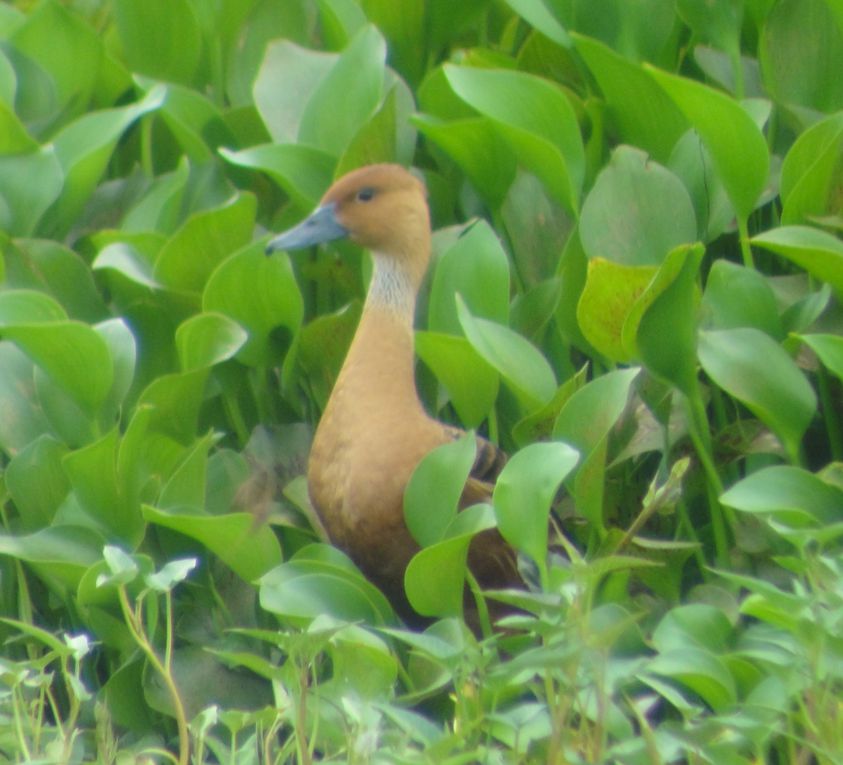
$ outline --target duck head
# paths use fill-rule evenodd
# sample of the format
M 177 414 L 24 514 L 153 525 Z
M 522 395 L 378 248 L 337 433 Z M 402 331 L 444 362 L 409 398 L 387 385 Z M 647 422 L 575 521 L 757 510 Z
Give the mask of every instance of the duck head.
M 280 250 L 296 250 L 339 239 L 346 238 L 371 251 L 378 267 L 384 266 L 391 270 L 397 268 L 417 287 L 427 267 L 430 253 L 430 221 L 424 185 L 402 166 L 391 164 L 376 164 L 355 170 L 338 179 L 328 190 L 313 213 L 295 227 L 276 236 L 267 244 L 267 254 Z

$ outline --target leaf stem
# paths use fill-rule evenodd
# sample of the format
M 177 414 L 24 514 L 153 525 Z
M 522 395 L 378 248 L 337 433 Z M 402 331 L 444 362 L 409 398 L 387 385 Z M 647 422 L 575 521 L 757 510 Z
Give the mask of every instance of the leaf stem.
M 741 250 L 744 266 L 750 269 L 755 269 L 754 260 L 749 241 L 748 224 L 747 219 L 741 216 L 737 216 L 737 223 Z

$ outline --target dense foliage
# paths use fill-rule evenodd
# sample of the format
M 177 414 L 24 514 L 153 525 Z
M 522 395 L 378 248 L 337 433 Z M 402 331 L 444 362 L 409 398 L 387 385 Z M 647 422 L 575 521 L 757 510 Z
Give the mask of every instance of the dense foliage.
M 831 0 L 20 0 L 0 5 L 0 339 L 0 438 L 3 500 L 0 511 L 0 760 L 18 762 L 254 762 L 839 763 L 843 761 L 843 429 L 840 424 L 843 351 L 843 1 Z M 434 223 L 434 263 L 417 316 L 418 386 L 432 414 L 490 436 L 512 454 L 490 505 L 454 511 L 475 445 L 465 438 L 423 462 L 407 494 L 407 519 L 423 547 L 407 572 L 407 593 L 435 621 L 423 632 L 402 628 L 385 599 L 315 529 L 303 475 L 310 437 L 359 316 L 370 261 L 349 245 L 265 258 L 267 235 L 301 219 L 337 175 L 374 160 L 414 165 L 426 178 Z M 521 608 L 477 637 L 461 621 L 466 549 L 472 534 L 493 524 L 523 553 L 529 590 L 488 595 Z

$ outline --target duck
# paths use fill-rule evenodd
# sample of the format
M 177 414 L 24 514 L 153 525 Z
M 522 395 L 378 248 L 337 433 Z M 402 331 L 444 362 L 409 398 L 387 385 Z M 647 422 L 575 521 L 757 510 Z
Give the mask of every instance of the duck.
M 413 173 L 398 164 L 374 164 L 354 170 L 334 181 L 312 213 L 299 224 L 269 240 L 266 254 L 303 249 L 345 238 L 372 253 L 374 268 L 359 323 L 314 435 L 307 467 L 309 498 L 331 542 L 346 553 L 369 580 L 379 587 L 405 621 L 417 623 L 420 617 L 409 604 L 403 586 L 405 569 L 419 547 L 406 526 L 403 510 L 404 491 L 417 465 L 433 449 L 461 437 L 464 431 L 429 416 L 419 398 L 415 381 L 414 325 L 416 301 L 431 258 L 431 225 L 425 185 Z M 477 535 L 469 548 L 468 565 L 481 587 L 499 589 L 520 584 L 515 553 L 494 528 Z M 489 441 L 477 435 L 476 459 L 460 499 L 461 508 L 490 499 L 495 477 L 505 462 L 505 455 Z

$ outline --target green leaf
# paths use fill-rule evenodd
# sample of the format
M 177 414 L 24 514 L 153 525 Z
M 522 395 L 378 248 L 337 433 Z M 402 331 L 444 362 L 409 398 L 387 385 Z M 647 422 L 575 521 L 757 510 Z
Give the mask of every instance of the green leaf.
M 325 545 L 309 545 L 296 553 L 291 560 L 272 569 L 261 578 L 259 591 L 261 607 L 271 612 L 287 617 L 312 619 L 325 614 L 347 621 L 360 621 L 377 625 L 394 623 L 394 615 L 388 601 L 372 584 L 368 582 L 342 553 Z
M 838 487 L 824 481 L 816 475 L 797 467 L 778 465 L 758 470 L 731 487 L 721 497 L 721 502 L 744 512 L 766 515 L 788 525 L 797 527 L 809 525 L 817 527 L 843 522 L 843 491 Z
M 67 315 L 63 308 L 55 300 L 45 293 L 33 290 L 18 289 L 0 292 L 0 327 L 17 325 L 61 322 L 67 319 Z
M 823 216 L 834 212 L 839 186 L 843 177 L 843 168 L 839 160 L 843 147 L 843 113 L 838 113 L 820 121 L 806 130 L 792 145 L 784 159 L 781 172 L 782 224 L 808 223 L 812 216 Z
M 702 301 L 702 309 L 705 323 L 713 329 L 728 329 L 740 327 L 753 327 L 779 340 L 783 339 L 783 329 L 774 293 L 767 280 L 757 271 L 735 264 L 723 259 L 715 260 L 709 273 Z
M 754 208 L 767 182 L 770 161 L 766 141 L 750 114 L 735 100 L 699 82 L 648 67 L 650 74 L 668 94 L 693 125 L 711 154 L 713 162 L 739 217 L 746 220 Z
M 380 101 L 384 86 L 384 64 L 386 56 L 386 45 L 377 28 L 368 24 L 353 38 L 332 67 L 309 95 L 301 120 L 298 133 L 298 141 L 322 150 L 337 157 L 343 153 L 357 132 L 373 115 Z M 325 114 L 333 114 L 334 118 L 326 119 Z M 300 85 L 296 83 L 297 92 L 301 94 Z
M 701 332 L 699 340 L 699 360 L 704 370 L 718 386 L 742 402 L 780 437 L 792 459 L 796 459 L 802 437 L 815 413 L 817 404 L 813 389 L 795 363 L 779 345 L 767 335 L 753 328 Z
M 415 332 L 415 348 L 419 357 L 430 369 L 446 391 L 463 424 L 470 428 L 478 427 L 488 415 L 494 405 L 499 389 L 499 373 L 479 355 L 464 337 L 430 332 Z
M 488 70 L 446 65 L 445 72 L 451 87 L 459 96 L 480 113 L 494 121 L 497 129 L 510 144 L 523 165 L 540 179 L 557 202 L 576 215 L 585 171 L 585 155 L 576 115 L 564 92 L 551 82 L 525 73 L 503 70 Z
M 333 176 L 336 159 L 326 152 L 308 146 L 295 144 L 273 144 L 254 147 L 235 152 L 222 148 L 219 151 L 223 159 L 236 166 L 249 168 L 267 173 L 303 210 L 312 210 L 330 184 Z
M 50 525 L 60 505 L 64 500 L 70 488 L 69 482 L 62 466 L 62 459 L 67 452 L 67 447 L 49 435 L 44 434 L 31 442 L 9 461 L 5 474 L 6 486 L 20 517 L 23 530 L 30 531 Z
M 606 450 L 609 433 L 627 406 L 630 387 L 640 371 L 637 367 L 609 372 L 597 378 L 572 394 L 560 411 L 553 428 L 553 438 L 567 443 L 579 452 L 580 460 L 573 482 L 573 494 L 578 510 L 599 529 L 603 529 L 603 499 L 605 487 L 605 470 Z
M 282 561 L 281 548 L 272 530 L 266 525 L 256 526 L 254 516 L 250 513 L 231 513 L 219 516 L 213 516 L 193 511 L 167 511 L 144 504 L 142 511 L 144 519 L 159 526 L 171 529 L 199 541 L 245 581 L 253 582 Z
M 254 225 L 256 210 L 256 200 L 252 194 L 237 194 L 221 207 L 195 214 L 169 239 L 159 253 L 154 265 L 154 278 L 168 288 L 189 293 L 200 293 L 213 270 L 227 257 L 250 241 Z
M 542 581 L 546 581 L 546 566 L 548 535 L 548 523 L 551 504 L 562 482 L 577 463 L 579 456 L 576 450 L 564 443 L 549 442 L 531 444 L 520 450 L 509 460 L 496 480 L 493 499 L 497 524 L 502 536 L 514 547 L 530 556 L 544 574 Z
M 47 324 L 20 324 L 2 328 L 3 336 L 13 341 L 37 364 L 44 370 L 55 383 L 64 389 L 83 410 L 92 415 L 100 408 L 111 389 L 114 378 L 114 369 L 108 346 L 99 334 L 89 326 L 79 322 L 64 321 Z
M 659 654 L 647 664 L 647 671 L 670 678 L 696 693 L 715 711 L 723 711 L 737 701 L 737 695 L 734 680 L 723 660 L 706 650 L 690 646 L 685 646 L 680 649 L 675 649 Z
M 843 30 L 836 22 L 831 4 L 822 0 L 782 0 L 774 5 L 766 19 L 759 44 L 759 59 L 766 88 L 779 103 L 797 105 L 827 113 L 843 108 L 843 83 L 840 78 L 828 75 L 843 66 Z
M 689 646 L 724 653 L 730 649 L 734 631 L 729 619 L 719 607 L 703 603 L 693 603 L 673 608 L 664 615 L 653 633 L 652 639 L 653 645 L 660 654 Z
M 12 156 L 0 156 L 0 222 L 4 230 L 15 236 L 30 236 L 37 230 L 39 222 L 61 193 L 65 176 L 53 145 L 45 145 L 36 151 L 28 154 Z
M 475 459 L 476 449 L 475 435 L 466 432 L 459 440 L 439 446 L 426 455 L 415 469 L 406 488 L 404 498 L 404 516 L 408 527 L 415 540 L 424 548 L 442 540 L 446 531 L 457 515 L 458 504 Z
M 457 310 L 460 323 L 467 338 L 479 355 L 500 373 L 506 383 L 510 386 L 525 408 L 532 409 L 540 407 L 552 398 L 556 390 L 556 381 L 553 371 L 544 356 L 524 338 L 508 328 L 490 321 L 472 316 L 462 299 L 457 296 Z
M 611 119 L 623 141 L 643 149 L 657 161 L 663 163 L 667 162 L 673 148 L 688 126 L 686 118 L 674 103 L 656 83 L 650 74 L 638 65 L 596 40 L 573 34 L 577 49 L 597 81 L 605 97 Z
M 752 243 L 770 250 L 786 258 L 822 281 L 828 282 L 839 296 L 843 296 L 843 242 L 834 236 L 818 229 L 802 226 L 783 226 L 771 229 L 753 238 Z
M 245 364 L 268 367 L 278 362 L 278 349 L 273 343 L 273 335 L 280 326 L 288 330 L 288 342 L 297 337 L 304 314 L 303 300 L 288 256 L 284 253 L 277 253 L 268 258 L 264 253 L 264 242 L 258 242 L 237 252 L 222 263 L 211 275 L 207 282 L 202 298 L 203 310 L 217 312 L 234 320 L 248 332 L 248 340 L 238 352 L 237 358 Z
M 404 584 L 408 599 L 415 610 L 422 615 L 439 617 L 460 616 L 463 610 L 464 586 L 469 545 L 476 534 L 495 526 L 494 515 L 491 506 L 483 504 L 467 508 L 459 513 L 444 539 L 422 549 L 412 558 L 405 571 Z
M 625 265 L 660 265 L 671 250 L 680 245 L 696 241 L 697 227 L 694 210 L 689 195 L 681 181 L 664 167 L 648 160 L 644 153 L 634 148 L 622 146 L 615 150 L 608 165 L 601 171 L 583 204 L 579 230 L 583 247 L 589 257 L 601 257 Z
M 182 369 L 186 371 L 212 366 L 233 357 L 247 341 L 249 335 L 240 325 L 223 314 L 207 312 L 194 315 L 181 324 L 176 332 L 176 342 Z
M 558 44 L 564 47 L 571 47 L 571 39 L 566 30 L 543 2 L 535 2 L 531 0 L 506 0 L 506 3 L 532 26 Z
M 26 355 L 10 342 L 4 340 L 0 345 L 0 409 L 5 413 L 0 419 L 0 446 L 12 455 L 18 452 L 43 434 L 49 431 L 49 426 L 45 418 L 41 403 L 36 396 L 32 363 Z
M 843 336 L 828 334 L 809 334 L 807 335 L 797 335 L 798 339 L 805 343 L 816 353 L 823 365 L 843 381 Z
M 128 63 L 132 70 L 157 79 L 191 84 L 196 77 L 203 51 L 201 28 L 193 5 L 187 0 L 115 0 L 114 13 L 117 29 Z
M 499 240 L 487 222 L 480 220 L 468 226 L 454 244 L 437 258 L 430 289 L 428 308 L 428 327 L 431 331 L 456 335 L 462 334 L 457 311 L 456 294 L 460 295 L 473 315 L 504 324 L 509 320 L 509 262 Z
M 87 569 L 101 559 L 102 537 L 91 529 L 76 526 L 57 524 L 28 535 L 16 536 L 0 533 L 0 555 L 10 556 L 23 561 L 34 567 L 41 578 L 47 581 L 57 581 L 70 588 L 75 589 Z

